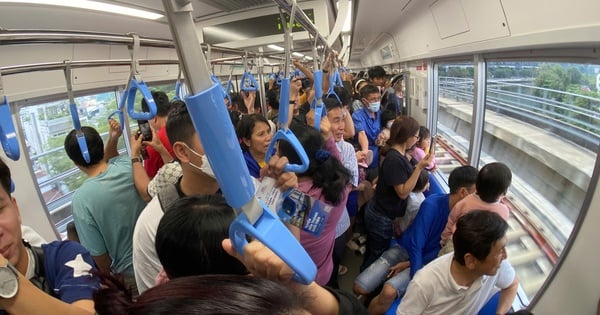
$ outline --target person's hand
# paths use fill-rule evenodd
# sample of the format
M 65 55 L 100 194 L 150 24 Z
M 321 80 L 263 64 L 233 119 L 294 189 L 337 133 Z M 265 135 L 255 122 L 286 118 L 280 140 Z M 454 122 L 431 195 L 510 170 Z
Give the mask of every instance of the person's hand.
M 252 91 L 248 92 L 244 92 L 242 94 L 241 92 L 245 107 L 247 108 L 247 113 L 249 114 L 253 114 L 254 112 L 254 107 L 256 95 L 256 91 Z
M 293 63 L 293 64 L 296 68 L 300 68 L 301 64 L 298 58 L 294 58 Z
M 434 158 L 435 154 L 434 152 L 430 152 L 422 159 L 418 162 L 417 167 L 419 167 L 422 169 L 426 169 L 432 162 Z
M 139 133 L 135 133 L 137 134 L 132 135 L 130 139 L 130 141 L 131 157 L 134 158 L 138 157 L 141 155 L 142 145 L 142 135 Z
M 290 283 L 292 278 L 294 275 L 294 271 L 279 257 L 263 244 L 256 240 L 249 243 L 243 248 L 244 252 L 243 256 L 235 250 L 230 239 L 226 239 L 222 241 L 222 248 L 230 255 L 234 257 L 244 264 L 248 270 L 255 276 L 257 276 L 286 283 Z
M 122 135 L 121 125 L 120 124 L 117 120 L 113 119 L 109 119 L 108 121 L 109 125 L 109 137 L 113 139 L 118 138 Z
M 408 261 L 404 261 L 406 262 L 401 262 L 391 267 L 390 266 L 390 270 L 387 276 L 387 278 L 391 278 L 395 276 L 397 274 L 410 267 L 410 262 Z
M 275 187 L 279 188 L 281 191 L 285 191 L 289 189 L 298 187 L 298 180 L 297 175 L 293 172 L 286 172 L 284 168 L 290 161 L 285 157 L 280 157 L 275 154 L 269 160 L 268 164 L 260 170 L 260 177 L 262 178 L 266 176 L 276 179 Z

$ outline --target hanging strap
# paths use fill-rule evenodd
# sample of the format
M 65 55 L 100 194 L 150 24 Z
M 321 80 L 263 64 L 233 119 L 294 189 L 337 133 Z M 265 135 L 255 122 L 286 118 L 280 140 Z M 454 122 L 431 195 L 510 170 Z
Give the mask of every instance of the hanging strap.
M 130 49 L 131 55 L 131 76 L 127 90 L 127 110 L 128 114 L 132 119 L 139 120 L 151 120 L 155 116 L 157 111 L 155 102 L 152 97 L 151 92 L 143 80 L 141 80 L 138 69 L 139 69 L 139 62 L 138 58 L 140 47 L 139 34 L 131 34 L 133 38 L 132 48 Z M 135 97 L 138 90 L 141 93 L 149 108 L 150 112 L 136 112 L 134 108 L 135 104 Z
M 20 149 L 14 124 L 13 123 L 8 97 L 4 93 L 1 72 L 0 73 L 0 142 L 5 153 L 9 158 L 15 161 L 19 160 L 20 154 Z
M 65 67 L 64 72 L 66 81 L 67 91 L 70 107 L 70 112 L 73 124 L 78 145 L 81 153 L 86 163 L 89 164 L 91 160 L 86 139 L 81 127 L 80 118 L 79 118 L 77 106 L 74 99 L 72 87 L 72 80 L 71 61 L 65 61 Z

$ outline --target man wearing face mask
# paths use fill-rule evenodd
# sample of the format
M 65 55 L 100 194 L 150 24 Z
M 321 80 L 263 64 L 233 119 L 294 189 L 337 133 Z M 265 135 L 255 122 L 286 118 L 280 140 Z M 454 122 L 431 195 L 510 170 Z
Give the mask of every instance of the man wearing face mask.
M 356 133 L 355 140 L 360 145 L 360 151 L 356 156 L 360 159 L 366 157 L 370 149 L 373 155 L 373 159 L 367 170 L 367 179 L 372 180 L 377 177 L 378 159 L 378 147 L 376 143 L 377 137 L 381 131 L 380 114 L 381 116 L 380 108 L 381 94 L 376 86 L 370 84 L 365 86 L 360 90 L 363 107 L 352 114 L 352 118 L 354 123 Z
M 184 103 L 182 102 L 174 107 L 169 114 L 166 127 L 168 137 L 181 168 L 181 175 L 174 184 L 164 185 L 141 213 L 137 221 L 133 235 L 133 262 L 136 282 L 140 293 L 154 286 L 155 280 L 162 268 L 155 247 L 155 238 L 158 225 L 164 213 L 170 204 L 182 197 L 194 195 L 214 194 L 219 192 L 219 187 L 192 122 L 191 118 Z M 296 187 L 297 179 L 294 173 L 284 173 L 279 176 L 278 181 L 285 188 Z

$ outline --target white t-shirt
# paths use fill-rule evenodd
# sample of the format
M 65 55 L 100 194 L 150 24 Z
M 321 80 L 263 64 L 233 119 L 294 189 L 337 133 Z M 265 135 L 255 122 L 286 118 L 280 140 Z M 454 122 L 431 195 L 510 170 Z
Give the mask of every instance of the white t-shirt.
M 138 290 L 140 294 L 154 286 L 156 276 L 161 271 L 162 267 L 155 248 L 155 241 L 157 229 L 160 221 L 164 214 L 159 201 L 158 197 L 154 197 L 146 206 L 138 218 L 133 235 L 133 263 L 135 278 Z
M 478 279 L 469 287 L 458 285 L 450 273 L 450 267 L 454 253 L 450 253 L 436 259 L 418 271 L 409 285 L 406 293 L 396 312 L 396 315 L 429 314 L 459 314 L 476 315 L 479 311 L 497 291 L 509 287 L 515 279 L 515 271 L 507 260 L 503 260 L 497 274 L 493 276 L 483 276 Z

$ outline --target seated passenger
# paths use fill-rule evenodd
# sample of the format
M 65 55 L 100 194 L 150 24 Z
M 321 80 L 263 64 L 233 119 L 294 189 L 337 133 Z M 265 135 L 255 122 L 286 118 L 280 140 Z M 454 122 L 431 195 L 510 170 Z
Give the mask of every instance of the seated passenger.
M 7 267 L 17 273 L 3 272 L 0 281 L 3 285 L 3 294 L 7 294 L 7 288 L 14 274 L 16 291 L 14 296 L 4 295 L 0 298 L 0 313 L 21 314 L 94 314 L 93 294 L 99 287 L 99 279 L 91 275 L 95 270 L 94 260 L 86 249 L 78 243 L 67 241 L 56 241 L 36 247 L 32 247 L 22 239 L 21 226 L 21 217 L 16 200 L 11 194 L 11 175 L 8 167 L 0 158 L 0 217 L 0 225 L 2 232 L 0 240 L 0 246 L 3 250 L 0 255 L 0 270 Z
M 429 186 L 429 173 L 423 169 L 420 173 L 419 177 L 412 192 L 410 192 L 408 198 L 406 211 L 405 215 L 401 217 L 395 218 L 394 223 L 394 234 L 396 237 L 400 237 L 404 231 L 408 228 L 413 221 L 417 214 L 419 210 L 421 203 L 425 200 L 425 196 L 423 193 L 423 191 L 427 190 Z
M 272 138 L 271 127 L 265 117 L 259 114 L 252 114 L 243 116 L 236 128 L 236 133 L 241 145 L 244 158 L 248 167 L 251 176 L 255 178 L 260 178 L 260 169 L 266 165 L 265 158 L 266 152 Z
M 478 173 L 476 185 L 476 193 L 468 196 L 455 205 L 449 216 L 447 224 L 441 236 L 441 240 L 443 248 L 440 252 L 440 256 L 452 251 L 452 242 L 451 238 L 454 231 L 457 220 L 463 215 L 473 210 L 485 210 L 494 212 L 500 215 L 504 220 L 508 220 L 510 212 L 510 208 L 502 201 L 512 181 L 512 174 L 509 168 L 503 163 L 496 162 L 485 165 Z
M 418 272 L 410 283 L 404 297 L 397 310 L 396 315 L 419 314 L 476 314 L 499 289 L 500 293 L 496 314 L 505 314 L 510 310 L 518 289 L 518 279 L 513 268 L 506 259 L 506 232 L 509 226 L 504 219 L 492 211 L 475 210 L 459 218 L 453 236 L 454 252 L 438 258 L 424 267 Z
M 109 136 L 104 151 L 102 138 L 95 129 L 85 126 L 81 129 L 85 136 L 91 160 L 88 164 L 84 159 L 78 144 L 75 130 L 71 131 L 65 139 L 64 146 L 67 154 L 77 167 L 89 176 L 80 187 L 74 193 L 71 205 L 75 224 L 81 244 L 90 251 L 100 271 L 107 273 L 123 274 L 127 284 L 135 291 L 135 283 L 133 274 L 132 251 L 132 236 L 134 227 L 139 214 L 146 204 L 140 197 L 135 189 L 132 173 L 132 163 L 127 156 L 119 156 L 117 148 L 118 141 L 122 133 L 119 122 L 111 119 L 110 124 Z
M 456 203 L 474 191 L 477 174 L 477 170 L 470 166 L 461 166 L 452 171 L 448 179 L 450 194 L 435 194 L 428 197 L 421 203 L 420 208 L 412 223 L 403 233 L 397 243 L 389 249 L 379 258 L 357 277 L 354 284 L 354 292 L 363 295 L 369 294 L 385 280 L 383 291 L 370 302 L 369 308 L 370 314 L 382 314 L 387 310 L 394 300 L 405 292 L 409 281 L 419 269 L 437 257 L 440 248 L 439 239 L 447 221 L 450 210 Z
M 243 265 L 236 259 L 226 253 L 220 243 L 229 236 L 229 227 L 236 216 L 234 209 L 229 206 L 221 195 L 198 195 L 181 198 L 169 205 L 157 228 L 155 244 L 158 257 L 168 279 L 195 275 L 212 274 L 231 274 L 244 275 L 248 273 Z

